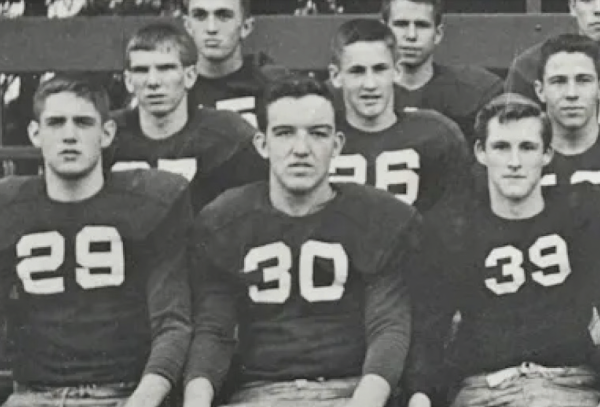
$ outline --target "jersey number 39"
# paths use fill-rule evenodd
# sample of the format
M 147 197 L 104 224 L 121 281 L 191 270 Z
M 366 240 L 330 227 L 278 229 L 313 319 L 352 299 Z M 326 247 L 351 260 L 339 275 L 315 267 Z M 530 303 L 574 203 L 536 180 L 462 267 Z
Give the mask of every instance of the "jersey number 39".
M 77 264 L 75 271 L 75 280 L 82 289 L 92 289 L 111 286 L 118 286 L 123 283 L 125 265 L 123 244 L 120 234 L 114 227 L 106 226 L 86 226 L 75 236 L 75 260 Z M 21 238 L 16 247 L 17 255 L 21 260 L 17 265 L 17 273 L 22 282 L 26 293 L 43 295 L 60 293 L 65 291 L 64 277 L 55 272 L 64 264 L 66 252 L 65 238 L 58 231 L 49 231 L 26 235 Z M 96 246 L 100 246 L 102 250 L 92 250 Z M 41 250 L 45 254 L 36 254 Z
M 531 272 L 531 278 L 538 284 L 545 287 L 555 286 L 563 283 L 571 273 L 567 245 L 565 241 L 559 235 L 554 234 L 538 238 L 534 244 L 529 248 L 528 255 L 530 262 L 541 269 Z M 497 295 L 511 294 L 517 292 L 526 281 L 526 273 L 523 267 L 524 257 L 522 251 L 510 245 L 494 248 L 485 260 L 485 267 L 494 267 L 501 266 L 503 280 L 501 281 L 497 278 L 489 278 L 485 280 L 486 287 Z M 557 271 L 550 273 L 544 270 L 554 266 Z
M 348 256 L 340 243 L 327 243 L 309 240 L 301 246 L 299 258 L 299 291 L 301 296 L 309 302 L 334 301 L 339 299 L 343 296 L 345 283 L 348 277 Z M 249 296 L 255 303 L 265 303 L 280 304 L 285 302 L 289 297 L 291 292 L 292 276 L 290 272 L 292 268 L 293 258 L 291 249 L 284 242 L 276 242 L 251 249 L 246 256 L 244 262 L 244 272 L 253 272 L 260 268 L 261 264 L 274 262 L 274 265 L 262 267 L 264 283 L 278 283 L 273 288 L 261 288 L 255 285 L 249 287 Z M 326 286 L 314 286 L 315 260 L 318 258 L 329 260 L 333 262 L 333 280 L 331 284 Z

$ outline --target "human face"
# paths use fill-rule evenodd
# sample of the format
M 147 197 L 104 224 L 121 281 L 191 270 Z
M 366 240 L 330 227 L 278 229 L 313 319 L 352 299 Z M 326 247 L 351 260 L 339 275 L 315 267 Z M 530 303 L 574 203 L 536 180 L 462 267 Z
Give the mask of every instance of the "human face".
M 599 95 L 599 86 L 597 73 L 592 59 L 582 53 L 574 53 L 560 52 L 551 56 L 547 62 L 542 82 L 536 81 L 536 91 L 540 100 L 546 104 L 548 113 L 554 125 L 557 125 L 568 131 L 581 129 L 592 120 L 596 120 L 596 114 Z
M 391 51 L 383 41 L 375 42 L 358 42 L 345 46 L 341 54 L 339 65 L 330 65 L 330 75 L 334 86 L 342 89 L 347 116 L 352 117 L 359 121 L 374 121 L 393 110 L 393 89 L 395 76 L 394 59 Z
M 576 18 L 580 33 L 596 41 L 600 41 L 600 0 L 570 0 L 569 2 L 570 14 Z
M 29 134 L 33 145 L 41 149 L 46 169 L 58 178 L 68 180 L 82 179 L 96 171 L 102 171 L 101 162 L 101 151 L 110 145 L 114 136 L 116 128 L 113 121 L 102 122 L 100 114 L 93 103 L 70 92 L 64 92 L 50 95 L 45 102 L 38 121 L 33 121 L 29 127 Z
M 343 145 L 343 136 L 335 131 L 334 109 L 330 101 L 318 95 L 308 95 L 299 98 L 287 97 L 276 100 L 267 107 L 267 115 L 268 123 L 266 134 L 257 134 L 255 138 L 255 145 L 260 154 L 270 162 L 271 185 L 278 193 L 305 196 L 328 184 L 328 175 L 331 159 L 339 154 Z
M 246 18 L 242 8 L 241 0 L 190 0 L 186 20 L 186 26 L 190 34 L 194 38 L 200 57 L 208 61 L 219 63 L 230 60 L 242 58 L 241 46 L 242 40 L 250 34 L 252 27 L 252 18 Z
M 432 55 L 435 48 L 441 41 L 443 34 L 443 29 L 441 25 L 436 26 L 435 21 L 434 8 L 432 4 L 418 3 L 408 0 L 396 0 L 391 2 L 390 7 L 390 17 L 387 23 L 394 33 L 397 40 L 399 52 L 399 62 L 403 65 L 414 68 L 419 67 L 432 60 Z
M 165 116 L 176 110 L 185 100 L 188 90 L 193 86 L 196 74 L 194 66 L 184 67 L 180 58 L 179 51 L 174 47 L 163 47 L 152 51 L 131 51 L 129 57 L 130 63 L 128 68 L 125 72 L 125 82 L 128 90 L 137 97 L 139 108 L 155 116 Z
M 528 118 L 500 123 L 497 118 L 493 118 L 488 125 L 488 136 L 484 146 L 478 141 L 475 147 L 476 156 L 479 162 L 487 167 L 488 179 L 492 200 L 499 199 L 519 202 L 523 202 L 533 195 L 534 190 L 541 188 L 540 182 L 543 167 L 549 163 L 552 157 L 552 150 L 544 148 L 542 136 L 542 124 L 539 118 Z

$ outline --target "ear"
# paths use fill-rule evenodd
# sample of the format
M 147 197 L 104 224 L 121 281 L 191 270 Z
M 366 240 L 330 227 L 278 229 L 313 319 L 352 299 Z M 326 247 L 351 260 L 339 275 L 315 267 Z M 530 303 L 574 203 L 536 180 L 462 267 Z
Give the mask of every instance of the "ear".
M 542 82 L 539 80 L 535 80 L 534 85 L 534 89 L 536 94 L 538 98 L 542 103 L 546 103 L 546 99 L 543 90 L 544 90 Z
M 546 166 L 552 161 L 554 154 L 554 149 L 550 146 L 545 150 L 543 160 L 543 165 Z
M 440 23 L 436 28 L 436 35 L 434 41 L 434 42 L 436 46 L 440 44 L 442 42 L 444 35 L 445 27 L 443 23 Z
M 241 29 L 241 35 L 242 39 L 246 39 L 252 32 L 254 30 L 255 20 L 253 17 L 248 17 L 244 19 Z
M 32 120 L 29 124 L 27 129 L 29 138 L 33 146 L 38 147 L 36 148 L 41 148 L 41 141 L 39 135 L 39 127 L 40 127 L 38 122 L 34 120 Z
M 487 160 L 485 148 L 481 142 L 480 140 L 477 140 L 474 145 L 474 150 L 475 156 L 478 162 L 482 165 L 487 166 Z
M 337 157 L 341 152 L 345 144 L 345 135 L 341 132 L 336 132 L 334 135 L 334 146 L 333 157 Z
M 191 21 L 191 17 L 190 17 L 187 15 L 183 15 L 182 20 L 183 18 L 183 25 L 185 29 L 190 36 L 193 36 L 194 32 L 193 31 L 193 27 Z
M 331 63 L 328 67 L 329 77 L 334 87 L 340 89 L 342 86 L 340 75 L 340 68 L 335 64 Z
M 578 0 L 569 0 L 569 12 L 571 16 L 576 17 L 575 4 L 575 2 Z
M 130 94 L 133 94 L 134 90 L 132 79 L 132 75 L 130 71 L 127 68 L 124 72 L 124 80 L 125 86 L 127 90 Z
M 186 89 L 186 90 L 190 90 L 194 85 L 196 81 L 197 77 L 197 70 L 195 65 L 189 65 L 191 66 L 184 67 L 184 85 Z
M 266 134 L 262 132 L 258 132 L 254 135 L 253 139 L 253 143 L 259 155 L 265 159 L 268 159 L 269 157 L 267 145 Z
M 101 140 L 101 148 L 105 148 L 109 147 L 112 143 L 115 137 L 117 130 L 117 125 L 115 121 L 110 119 L 102 124 L 103 132 L 103 136 Z

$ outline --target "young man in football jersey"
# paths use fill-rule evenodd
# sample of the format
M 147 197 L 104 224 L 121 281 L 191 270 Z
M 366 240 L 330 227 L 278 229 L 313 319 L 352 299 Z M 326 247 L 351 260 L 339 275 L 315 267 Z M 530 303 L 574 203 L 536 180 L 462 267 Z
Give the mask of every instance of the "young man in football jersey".
M 188 107 L 188 92 L 194 83 L 197 58 L 197 51 L 192 38 L 183 31 L 166 23 L 157 23 L 146 26 L 133 35 L 127 46 L 125 80 L 128 90 L 134 94 L 138 102 L 137 108 L 118 112 L 115 116 L 119 126 L 115 145 L 109 155 L 113 170 L 136 167 L 155 167 L 184 175 L 190 181 L 193 206 L 197 210 L 228 188 L 267 177 L 267 163 L 258 155 L 252 144 L 252 138 L 257 130 L 235 113 L 208 108 Z
M 505 83 L 505 89 L 510 92 L 516 92 L 535 100 L 537 99 L 537 93 L 535 90 L 535 82 L 538 78 L 538 74 L 542 57 L 541 50 L 543 41 L 529 48 L 515 58 L 509 70 Z M 568 2 L 570 13 L 575 19 L 579 34 L 587 37 L 594 42 L 600 42 L 600 1 L 596 0 L 564 0 Z
M 400 111 L 407 106 L 436 110 L 459 124 L 471 148 L 474 142 L 472 130 L 476 114 L 485 103 L 501 92 L 503 83 L 498 76 L 480 67 L 467 65 L 445 65 L 434 62 L 434 51 L 442 42 L 444 30 L 443 19 L 443 0 L 383 0 L 381 11 L 382 19 L 393 31 L 397 39 L 399 58 L 398 64 L 399 74 L 396 78 L 395 97 L 396 110 Z
M 597 116 L 600 93 L 600 46 L 594 41 L 584 36 L 573 34 L 565 34 L 547 40 L 541 48 L 541 55 L 539 76 L 535 83 L 535 89 L 539 98 L 546 106 L 546 110 L 552 124 L 552 144 L 555 154 L 553 161 L 546 169 L 542 184 L 547 186 L 585 182 L 600 184 L 600 145 L 598 138 L 600 129 Z
M 245 406 L 280 405 L 309 406 L 384 406 L 402 371 L 409 338 L 410 316 L 405 280 L 410 254 L 418 246 L 419 218 L 414 209 L 383 192 L 368 186 L 350 184 L 332 185 L 328 177 L 329 161 L 343 149 L 343 135 L 336 130 L 332 98 L 327 87 L 312 78 L 287 78 L 270 86 L 266 92 L 265 133 L 255 137 L 256 148 L 271 162 L 269 182 L 257 183 L 226 192 L 202 211 L 196 222 L 196 265 L 191 284 L 203 300 L 194 304 L 196 326 L 187 369 L 186 406 L 209 406 L 214 393 L 218 392 L 229 366 L 234 346 L 234 330 L 238 326 L 240 370 L 239 386 L 228 402 Z
M 15 390 L 5 406 L 158 406 L 181 373 L 191 335 L 187 245 L 192 214 L 186 180 L 177 175 L 149 170 L 129 171 L 104 175 L 101 153 L 112 142 L 116 124 L 109 118 L 108 97 L 104 89 L 85 79 L 57 75 L 40 86 L 34 97 L 34 118 L 28 130 L 32 143 L 41 149 L 44 160 L 44 176 L 4 178 L 0 183 L 0 216 L 1 312 L 8 320 L 14 340 L 13 371 Z M 11 297 L 10 313 L 6 314 L 9 292 Z
M 549 120 L 536 103 L 518 94 L 507 94 L 494 99 L 478 114 L 476 153 L 478 161 L 487 168 L 488 187 L 485 197 L 465 201 L 460 218 L 449 218 L 441 227 L 453 230 L 456 242 L 451 247 L 423 244 L 433 252 L 425 258 L 438 263 L 437 267 L 423 268 L 434 273 L 421 273 L 415 287 L 416 309 L 412 352 L 408 372 L 412 407 L 429 406 L 443 382 L 448 386 L 440 405 L 465 406 L 514 406 L 553 405 L 597 406 L 600 401 L 597 352 L 587 327 L 593 307 L 599 300 L 597 267 L 600 263 L 597 246 L 600 235 L 599 193 L 587 184 L 565 191 L 541 189 L 542 170 L 552 159 L 552 130 Z M 462 319 L 454 339 L 446 349 L 443 340 L 455 311 L 461 311 Z
M 185 22 L 186 27 L 194 39 L 198 50 L 197 79 L 191 93 L 191 101 L 194 106 L 201 105 L 236 111 L 256 127 L 256 108 L 265 87 L 268 82 L 282 75 L 286 71 L 283 67 L 273 64 L 270 58 L 263 53 L 252 55 L 243 55 L 243 42 L 253 30 L 254 22 L 250 8 L 250 0 L 184 0 Z
M 371 185 L 387 191 L 425 214 L 438 203 L 448 200 L 463 189 L 466 171 L 469 165 L 469 154 L 460 129 L 452 122 L 438 113 L 430 111 L 395 112 L 394 107 L 394 79 L 396 75 L 397 47 L 395 37 L 389 27 L 379 21 L 371 19 L 355 19 L 342 23 L 333 40 L 333 61 L 329 68 L 331 81 L 336 88 L 341 89 L 345 106 L 345 117 L 341 119 L 338 128 L 346 136 L 346 143 L 341 155 L 332 160 L 331 179 L 336 182 L 354 182 Z

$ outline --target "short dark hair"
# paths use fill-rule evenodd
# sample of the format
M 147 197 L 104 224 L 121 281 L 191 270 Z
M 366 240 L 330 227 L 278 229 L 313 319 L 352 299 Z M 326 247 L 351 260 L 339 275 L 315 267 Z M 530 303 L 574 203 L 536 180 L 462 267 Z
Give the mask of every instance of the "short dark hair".
M 252 14 L 251 4 L 251 0 L 239 0 L 241 9 L 243 14 L 244 18 L 249 18 Z M 189 0 L 182 0 L 183 9 L 185 13 L 189 13 Z
M 434 18 L 435 25 L 438 26 L 442 23 L 444 12 L 444 5 L 443 0 L 406 0 L 416 3 L 428 4 L 433 6 Z M 385 23 L 389 23 L 390 16 L 391 12 L 391 6 L 392 2 L 400 0 L 382 0 L 380 12 L 381 12 L 382 19 Z
M 131 62 L 130 58 L 131 52 L 138 51 L 155 51 L 161 49 L 175 48 L 179 53 L 180 59 L 183 66 L 195 66 L 198 59 L 198 50 L 192 37 L 184 30 L 172 24 L 163 22 L 146 25 L 133 34 L 126 47 L 125 54 L 126 67 L 129 68 Z
M 486 104 L 477 114 L 475 124 L 475 132 L 476 138 L 484 149 L 486 143 L 489 131 L 489 124 L 492 119 L 498 118 L 499 123 L 504 123 L 521 120 L 527 118 L 538 118 L 542 125 L 542 130 L 541 135 L 543 146 L 545 150 L 550 147 L 552 138 L 552 131 L 550 122 L 546 114 L 541 108 L 539 104 L 528 98 L 518 94 L 512 93 L 505 93 L 496 97 Z
M 585 36 L 577 34 L 563 34 L 547 39 L 543 44 L 541 48 L 541 58 L 537 73 L 539 81 L 543 81 L 545 70 L 549 59 L 554 55 L 561 52 L 572 53 L 581 53 L 586 55 L 593 61 L 597 75 L 600 77 L 600 46 L 593 40 Z
M 46 100 L 53 95 L 65 92 L 72 93 L 78 97 L 88 101 L 97 109 L 103 123 L 109 119 L 110 106 L 110 102 L 108 94 L 105 88 L 99 82 L 89 75 L 81 74 L 58 74 L 50 79 L 41 83 L 34 94 L 33 99 L 33 112 L 35 121 L 39 121 L 45 107 Z
M 280 78 L 271 82 L 266 86 L 261 102 L 257 104 L 257 120 L 260 131 L 266 131 L 268 124 L 268 118 L 267 111 L 269 106 L 278 100 L 288 97 L 295 98 L 299 98 L 310 95 L 315 95 L 320 96 L 327 100 L 334 106 L 333 96 L 329 88 L 325 83 L 321 81 L 303 74 L 295 73 L 290 73 Z M 302 115 L 302 112 L 297 113 Z
M 344 48 L 349 45 L 359 42 L 384 42 L 392 54 L 395 61 L 398 55 L 396 37 L 390 28 L 379 20 L 364 18 L 358 18 L 347 21 L 340 25 L 334 36 L 331 44 L 332 60 L 334 64 L 339 65 Z

